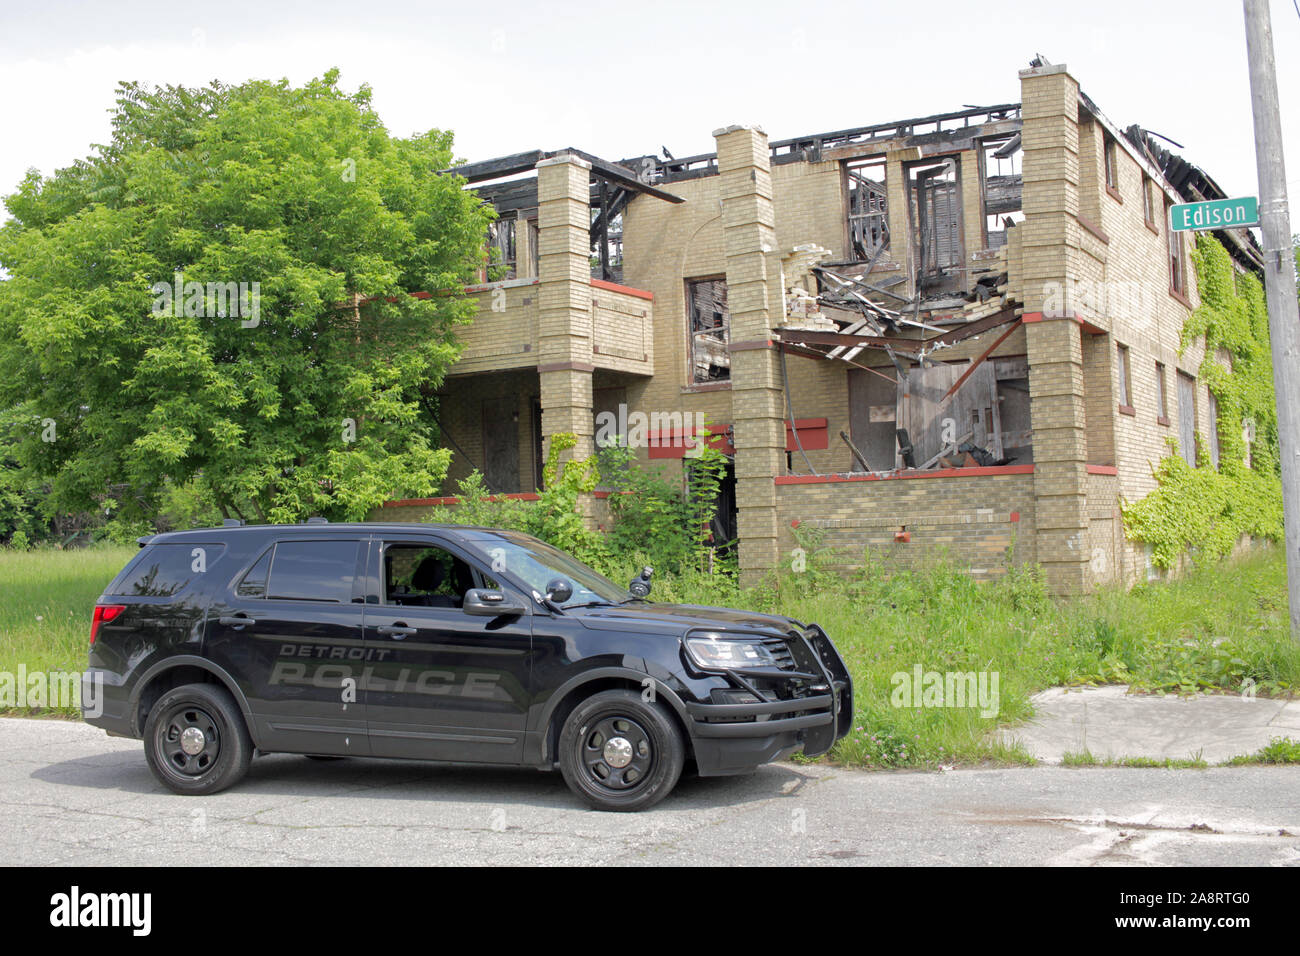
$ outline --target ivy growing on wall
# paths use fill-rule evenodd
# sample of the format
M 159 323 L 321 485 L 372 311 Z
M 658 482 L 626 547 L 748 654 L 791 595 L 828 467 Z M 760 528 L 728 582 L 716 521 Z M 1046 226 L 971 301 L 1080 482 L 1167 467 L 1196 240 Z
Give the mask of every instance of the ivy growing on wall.
M 1153 469 L 1158 487 L 1138 502 L 1123 504 L 1122 513 L 1129 538 L 1151 544 L 1155 566 L 1171 568 L 1185 552 L 1197 556 L 1226 556 L 1242 535 L 1278 541 L 1283 533 L 1277 425 L 1264 288 L 1256 275 L 1239 275 L 1223 245 L 1209 235 L 1201 235 L 1192 254 L 1202 304 L 1186 321 L 1182 334 L 1181 350 L 1204 335 L 1205 355 L 1197 375 L 1215 397 L 1218 407 L 1218 433 L 1221 465 L 1216 471 L 1202 442 L 1198 442 L 1195 469 L 1178 453 L 1177 441 L 1170 439 L 1170 453 Z M 1220 362 L 1224 351 L 1230 360 L 1230 369 Z

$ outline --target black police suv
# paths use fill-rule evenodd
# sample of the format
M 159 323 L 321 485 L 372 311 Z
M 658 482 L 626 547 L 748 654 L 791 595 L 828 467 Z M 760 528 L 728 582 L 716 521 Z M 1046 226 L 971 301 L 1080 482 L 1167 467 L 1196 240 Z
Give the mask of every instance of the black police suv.
M 143 738 L 147 762 L 161 783 L 181 794 L 212 794 L 240 780 L 255 752 L 413 759 L 558 768 L 573 792 L 598 809 L 626 811 L 648 808 L 672 791 L 687 760 L 704 776 L 743 773 L 797 751 L 821 755 L 846 733 L 853 715 L 852 682 L 838 651 L 820 627 L 779 616 L 649 601 L 649 568 L 625 590 L 560 550 L 522 533 L 484 528 L 419 524 L 329 524 L 314 518 L 303 526 L 229 526 L 141 538 L 142 550 L 110 584 L 94 608 L 87 680 L 103 680 L 90 722 L 116 736 Z

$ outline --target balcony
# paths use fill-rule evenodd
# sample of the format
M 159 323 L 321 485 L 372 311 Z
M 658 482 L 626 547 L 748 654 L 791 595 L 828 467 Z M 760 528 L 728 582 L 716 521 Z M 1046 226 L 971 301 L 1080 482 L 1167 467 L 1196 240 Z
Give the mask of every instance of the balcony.
M 457 327 L 456 333 L 463 346 L 461 357 L 449 374 L 455 376 L 538 367 L 539 289 L 537 278 L 522 278 L 469 287 L 466 291 L 478 302 L 478 313 L 471 324 Z M 592 308 L 585 325 L 575 330 L 590 342 L 590 365 L 599 369 L 645 376 L 653 375 L 653 294 L 592 278 L 591 283 Z

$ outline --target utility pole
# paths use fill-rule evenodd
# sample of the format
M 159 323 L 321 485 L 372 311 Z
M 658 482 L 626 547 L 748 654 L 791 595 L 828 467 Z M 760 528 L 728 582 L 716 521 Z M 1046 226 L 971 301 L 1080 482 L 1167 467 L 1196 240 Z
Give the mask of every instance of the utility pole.
M 1259 213 L 1263 243 L 1265 280 L 1278 421 L 1291 630 L 1293 639 L 1300 641 L 1300 444 L 1300 317 L 1298 313 L 1295 265 L 1292 244 L 1274 53 L 1268 0 L 1243 0 L 1245 17 L 1260 199 Z

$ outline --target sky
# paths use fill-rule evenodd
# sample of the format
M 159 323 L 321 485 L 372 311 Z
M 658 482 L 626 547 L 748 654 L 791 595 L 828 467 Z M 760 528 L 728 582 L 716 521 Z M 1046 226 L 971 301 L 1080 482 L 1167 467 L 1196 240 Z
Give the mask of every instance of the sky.
M 535 148 L 575 147 L 611 160 L 669 149 L 676 157 L 713 151 L 712 129 L 735 123 L 757 123 L 776 139 L 1019 100 L 1018 72 L 1037 54 L 1068 67 L 1085 91 L 1120 128 L 1137 123 L 1183 144 L 1182 155 L 1208 172 L 1232 196 L 1258 194 L 1242 7 L 1233 0 L 1063 3 L 929 0 L 924 5 L 825 0 L 598 3 L 497 2 L 493 4 L 242 0 L 201 4 L 139 2 L 89 3 L 0 1 L 0 87 L 10 91 L 0 112 L 0 194 L 13 192 L 28 167 L 49 175 L 109 138 L 109 113 L 118 81 L 181 85 L 287 78 L 296 85 L 338 66 L 344 89 L 370 84 L 374 106 L 392 134 L 407 135 L 433 128 L 454 130 L 457 154 L 472 161 Z M 1271 0 L 1294 233 L 1300 231 L 1300 15 L 1294 0 Z

